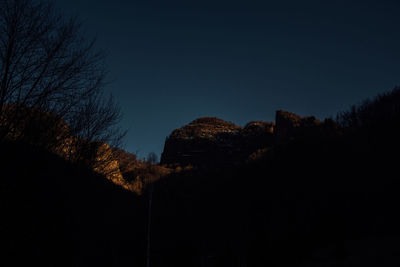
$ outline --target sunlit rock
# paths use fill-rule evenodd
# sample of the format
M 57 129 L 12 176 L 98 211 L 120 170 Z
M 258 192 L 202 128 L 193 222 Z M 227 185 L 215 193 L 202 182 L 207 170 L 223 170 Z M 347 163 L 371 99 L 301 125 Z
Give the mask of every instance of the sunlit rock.
M 234 164 L 239 162 L 258 149 L 272 145 L 273 139 L 274 123 L 268 122 L 254 121 L 249 123 L 243 129 L 242 127 L 215 117 L 204 117 L 195 120 L 179 129 L 174 130 L 166 140 L 161 159 L 161 164 L 203 167 Z

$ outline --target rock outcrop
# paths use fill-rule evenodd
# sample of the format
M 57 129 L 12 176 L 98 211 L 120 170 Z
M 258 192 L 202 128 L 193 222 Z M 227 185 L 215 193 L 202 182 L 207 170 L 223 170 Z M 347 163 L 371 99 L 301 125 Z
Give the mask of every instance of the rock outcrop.
M 273 141 L 273 135 L 274 123 L 268 122 L 254 121 L 249 123 L 243 128 L 230 122 L 225 121 L 214 117 L 204 117 L 195 120 L 187 125 L 173 131 L 170 136 L 166 139 L 164 150 L 161 157 L 161 164 L 207 166 L 215 166 L 240 162 L 257 149 L 272 145 Z
M 276 118 L 275 139 L 276 143 L 284 143 L 302 136 L 306 136 L 309 135 L 322 125 L 322 122 L 317 119 L 313 116 L 303 117 L 290 112 L 284 111 L 279 109 L 276 113 Z
M 190 165 L 198 167 L 205 167 L 237 164 L 248 159 L 257 158 L 257 155 L 264 153 L 274 146 L 283 144 L 303 138 L 312 138 L 327 135 L 335 129 L 335 123 L 328 119 L 322 122 L 312 116 L 307 117 L 303 117 L 287 111 L 278 110 L 276 113 L 276 122 L 253 121 L 242 127 L 226 121 L 213 117 L 206 117 L 197 119 L 179 129 L 174 130 L 171 135 L 167 137 L 161 159 L 161 164 L 185 166 Z

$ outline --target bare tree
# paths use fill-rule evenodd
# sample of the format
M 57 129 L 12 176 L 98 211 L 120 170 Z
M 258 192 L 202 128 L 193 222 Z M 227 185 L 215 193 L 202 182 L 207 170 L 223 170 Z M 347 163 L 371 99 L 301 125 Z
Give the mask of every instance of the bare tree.
M 156 153 L 152 152 L 150 152 L 147 157 L 146 159 L 146 163 L 150 165 L 150 166 L 154 165 L 158 163 L 158 157 Z
M 37 117 L 53 118 L 53 125 L 47 125 L 38 130 L 57 129 L 53 140 L 59 141 L 71 136 L 83 144 L 74 147 L 75 152 L 80 149 L 85 150 L 92 141 L 114 145 L 118 144 L 123 135 L 118 126 L 120 118 L 120 111 L 112 97 L 105 98 L 103 91 L 106 76 L 103 54 L 94 48 L 95 41 L 86 39 L 83 34 L 80 25 L 76 19 L 66 19 L 55 10 L 51 3 L 47 2 L 31 0 L 1 0 L 0 5 L 0 140 L 4 139 L 8 134 L 19 135 L 26 133 L 27 121 L 32 120 L 32 111 L 37 112 L 35 116 L 36 124 L 42 120 Z M 60 132 L 60 123 L 65 124 L 64 130 Z M 52 121 L 47 119 L 47 124 Z

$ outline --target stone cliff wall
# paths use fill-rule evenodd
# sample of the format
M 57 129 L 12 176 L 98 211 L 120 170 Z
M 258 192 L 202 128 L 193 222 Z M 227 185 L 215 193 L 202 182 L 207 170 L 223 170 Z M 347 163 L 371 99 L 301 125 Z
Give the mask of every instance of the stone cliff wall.
M 275 143 L 282 143 L 287 142 L 302 136 L 306 136 L 310 134 L 316 128 L 321 126 L 323 122 L 321 122 L 313 116 L 303 117 L 290 112 L 284 111 L 279 109 L 276 113 Z
M 174 130 L 166 140 L 163 152 L 161 158 L 161 164 L 208 166 L 230 164 L 243 160 L 254 151 L 260 148 L 272 145 L 274 124 L 269 122 L 254 121 L 249 123 L 243 128 L 230 122 L 225 121 L 214 117 L 207 117 L 194 120 L 189 124 L 181 128 Z
M 161 164 L 174 165 L 182 165 L 205 166 L 205 167 L 239 163 L 247 160 L 249 156 L 258 151 L 262 151 L 273 146 L 283 144 L 299 138 L 324 135 L 331 130 L 325 131 L 333 122 L 332 120 L 322 123 L 313 116 L 303 117 L 287 111 L 278 110 L 276 113 L 276 122 L 253 121 L 242 127 L 226 121 L 213 117 L 198 118 L 187 125 L 175 130 L 167 137 L 161 159 Z

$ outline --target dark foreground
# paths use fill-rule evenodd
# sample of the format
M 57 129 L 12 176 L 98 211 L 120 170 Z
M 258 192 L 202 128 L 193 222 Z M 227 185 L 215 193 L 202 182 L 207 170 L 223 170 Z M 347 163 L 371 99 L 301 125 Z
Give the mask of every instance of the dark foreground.
M 234 167 L 184 171 L 164 178 L 154 184 L 151 232 L 150 266 L 238 266 L 400 266 L 400 224 L 398 209 L 400 203 L 398 166 L 400 142 L 398 125 L 400 121 L 399 97 L 395 94 L 390 98 L 394 101 L 368 106 L 373 111 L 354 114 L 365 119 L 361 124 L 348 124 L 346 129 L 330 135 L 308 136 L 275 147 L 254 161 Z M 1 251 L 3 266 L 145 266 L 146 257 L 147 193 L 139 196 L 122 189 L 83 167 L 70 164 L 51 154 L 31 146 L 15 143 L 2 143 L 1 148 L 1 214 L 0 227 L 1 243 L 7 248 Z

